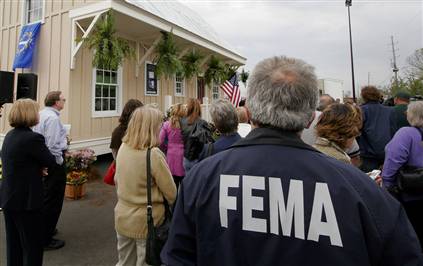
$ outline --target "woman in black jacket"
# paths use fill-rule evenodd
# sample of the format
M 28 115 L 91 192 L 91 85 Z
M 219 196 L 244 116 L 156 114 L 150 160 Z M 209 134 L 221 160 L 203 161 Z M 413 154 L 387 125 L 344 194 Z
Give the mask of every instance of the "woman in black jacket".
M 38 105 L 35 101 L 28 99 L 19 99 L 13 105 L 8 116 L 10 125 L 14 128 L 8 132 L 4 140 L 2 148 L 3 178 L 2 185 L 0 189 L 0 206 L 3 210 L 6 230 L 7 254 L 7 265 L 42 265 L 43 249 L 43 242 L 42 237 L 43 233 L 41 209 L 43 204 L 43 187 L 42 178 L 44 169 L 54 165 L 55 159 L 46 146 L 45 141 L 43 136 L 32 131 L 31 128 L 39 122 Z

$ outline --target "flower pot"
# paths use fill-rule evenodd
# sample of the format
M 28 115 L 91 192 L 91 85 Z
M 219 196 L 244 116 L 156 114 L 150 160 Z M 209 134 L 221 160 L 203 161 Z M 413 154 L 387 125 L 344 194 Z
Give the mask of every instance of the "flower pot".
M 80 199 L 84 197 L 86 192 L 85 185 L 86 184 L 85 182 L 81 184 L 71 184 L 67 183 L 66 185 L 65 192 L 65 197 L 69 199 L 75 200 Z

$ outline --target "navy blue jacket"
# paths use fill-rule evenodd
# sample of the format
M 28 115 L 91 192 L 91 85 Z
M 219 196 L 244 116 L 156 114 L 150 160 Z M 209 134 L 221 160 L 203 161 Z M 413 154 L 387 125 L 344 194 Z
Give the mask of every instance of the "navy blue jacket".
M 362 111 L 363 121 L 363 125 L 361 135 L 358 139 L 358 141 L 360 148 L 360 156 L 366 158 L 370 158 L 374 159 L 383 160 L 385 156 L 385 147 L 387 143 L 391 140 L 391 119 L 393 108 L 391 107 L 385 106 L 377 102 L 369 102 L 360 106 Z
M 206 159 L 194 166 L 184 179 L 180 189 L 168 240 L 162 252 L 162 258 L 167 265 L 316 265 L 385 265 L 423 265 L 421 249 L 414 231 L 401 205 L 367 176 L 354 167 L 326 156 L 303 143 L 295 133 L 263 128 L 253 130 L 246 138 L 236 143 L 229 149 Z
M 228 148 L 233 144 L 241 139 L 241 137 L 236 131 L 234 134 L 228 135 L 223 135 L 218 138 L 214 143 L 209 143 L 204 145 L 203 149 L 199 156 L 200 161 L 209 156 L 220 152 L 227 149 Z M 211 151 L 211 154 L 207 154 L 209 153 L 210 145 L 214 145 Z
M 44 137 L 40 134 L 34 132 L 29 128 L 14 128 L 6 134 L 2 148 L 2 165 L 3 177 L 2 184 L 0 188 L 0 207 L 4 209 L 17 211 L 32 210 L 38 210 L 42 208 L 44 197 L 43 191 L 42 170 L 43 167 L 52 167 L 56 164 L 55 157 L 51 154 L 46 145 Z

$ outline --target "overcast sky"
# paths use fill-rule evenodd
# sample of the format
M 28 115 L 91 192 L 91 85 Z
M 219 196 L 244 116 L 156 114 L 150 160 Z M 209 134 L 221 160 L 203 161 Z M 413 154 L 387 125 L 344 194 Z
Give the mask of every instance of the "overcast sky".
M 335 0 L 293 1 L 275 0 L 273 1 L 181 1 L 198 13 L 212 26 L 222 39 L 226 41 L 236 50 L 247 59 L 246 70 L 252 70 L 256 63 L 264 58 L 275 55 L 286 55 L 300 58 L 315 66 L 318 78 L 331 78 L 343 80 L 346 91 L 351 90 L 351 71 L 349 45 L 347 8 L 344 0 Z M 392 1 L 382 0 L 364 1 L 353 0 L 351 11 L 356 88 L 367 85 L 369 72 L 370 74 L 370 83 L 379 86 L 386 85 L 392 76 L 392 70 L 391 66 L 392 52 L 390 36 L 393 34 L 398 55 L 397 64 L 400 69 L 400 75 L 406 64 L 406 58 L 415 50 L 423 47 L 423 0 L 408 1 L 404 0 Z

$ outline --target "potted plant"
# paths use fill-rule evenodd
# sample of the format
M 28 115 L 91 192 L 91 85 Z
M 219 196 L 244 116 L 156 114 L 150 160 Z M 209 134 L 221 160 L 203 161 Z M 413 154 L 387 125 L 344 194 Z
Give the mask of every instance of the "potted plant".
M 246 88 L 247 86 L 247 81 L 249 77 L 249 72 L 244 70 L 243 68 L 242 71 L 240 75 L 241 82 L 243 83 Z
M 158 78 L 163 75 L 164 75 L 168 78 L 173 76 L 174 74 L 183 72 L 183 67 L 181 62 L 178 57 L 178 50 L 175 43 L 173 39 L 173 34 L 168 32 L 161 31 L 162 38 L 159 42 L 155 48 L 155 52 L 157 55 L 155 59 L 153 60 L 156 65 L 155 69 L 155 73 Z
M 68 151 L 65 155 L 65 163 L 67 171 L 67 177 L 65 195 L 68 198 L 73 199 L 77 199 L 82 198 L 85 194 L 85 183 L 87 182 L 89 174 L 89 168 L 96 159 L 94 151 L 90 149 L 81 149 L 83 150 Z
M 191 51 L 191 52 L 182 57 L 182 61 L 184 76 L 187 79 L 200 75 L 201 71 L 201 67 L 200 65 L 201 61 L 204 57 L 204 56 L 194 50 Z
M 210 60 L 209 60 L 207 69 L 205 72 L 204 76 L 206 84 L 209 85 L 213 82 L 219 83 L 227 78 L 226 76 L 227 72 L 227 69 L 226 69 L 224 64 L 220 61 L 220 59 L 214 56 L 211 56 Z
M 94 55 L 92 63 L 96 67 L 106 69 L 117 69 L 122 62 L 124 58 L 129 58 L 134 56 L 134 49 L 129 45 L 128 41 L 125 40 L 116 36 L 116 31 L 114 25 L 114 19 L 112 11 L 108 11 L 100 20 L 97 24 L 94 32 L 90 35 L 84 39 L 86 43 L 90 49 L 94 50 Z
M 224 76 L 225 74 L 224 80 L 226 80 L 232 77 L 237 71 L 239 67 L 235 65 L 225 64 L 224 66 L 225 72 Z

